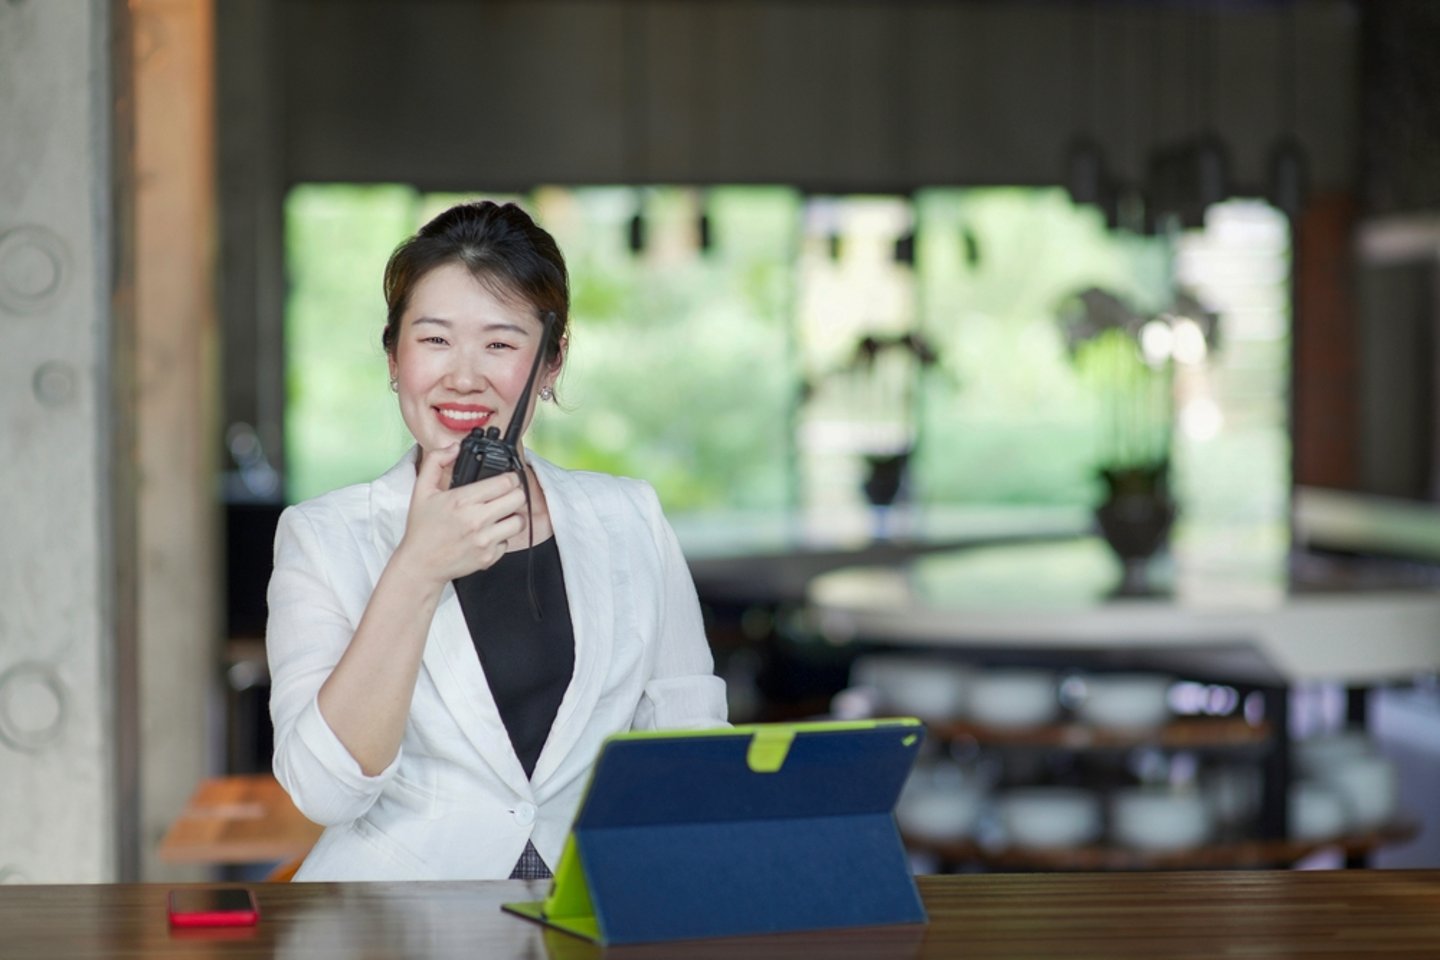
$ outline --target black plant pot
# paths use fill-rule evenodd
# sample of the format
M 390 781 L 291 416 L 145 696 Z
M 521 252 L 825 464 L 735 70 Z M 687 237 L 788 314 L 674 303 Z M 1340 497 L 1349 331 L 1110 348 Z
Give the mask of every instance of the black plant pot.
M 865 457 L 869 472 L 862 488 L 868 503 L 878 507 L 889 506 L 895 502 L 901 489 L 908 460 L 908 452 L 890 455 L 872 455 Z
M 1175 502 L 1166 493 L 1157 491 L 1148 493 L 1116 493 L 1096 508 L 1095 514 L 1102 536 L 1124 566 L 1125 578 L 1120 592 L 1146 592 L 1148 588 L 1146 573 L 1148 561 L 1168 543 L 1169 535 L 1178 511 Z

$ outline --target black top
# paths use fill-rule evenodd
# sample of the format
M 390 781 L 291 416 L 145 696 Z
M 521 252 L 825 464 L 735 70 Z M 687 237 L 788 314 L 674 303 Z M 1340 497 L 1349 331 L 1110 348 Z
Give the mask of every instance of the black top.
M 505 553 L 493 567 L 453 581 L 464 615 L 493 696 L 516 753 L 528 778 L 532 774 L 572 675 L 574 664 L 574 637 L 559 554 L 553 536 L 532 549 Z M 535 594 L 543 619 L 537 620 L 527 581 L 529 563 L 533 563 Z

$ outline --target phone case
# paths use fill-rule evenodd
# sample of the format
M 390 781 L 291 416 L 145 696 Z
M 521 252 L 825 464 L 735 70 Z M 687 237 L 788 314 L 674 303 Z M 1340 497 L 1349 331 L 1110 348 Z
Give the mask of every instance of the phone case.
M 171 925 L 177 927 L 230 927 L 255 925 L 259 918 L 259 909 L 252 890 L 236 888 L 193 888 L 170 891 L 168 899 L 168 914 Z

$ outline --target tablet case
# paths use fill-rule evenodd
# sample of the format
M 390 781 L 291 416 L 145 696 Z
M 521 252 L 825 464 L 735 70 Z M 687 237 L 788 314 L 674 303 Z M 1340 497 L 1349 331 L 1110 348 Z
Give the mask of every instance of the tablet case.
M 558 867 L 550 897 L 541 902 L 505 904 L 504 909 L 604 945 L 886 924 L 923 923 L 926 919 L 892 813 L 924 733 L 918 719 L 763 725 L 707 731 L 620 734 L 606 740 Z

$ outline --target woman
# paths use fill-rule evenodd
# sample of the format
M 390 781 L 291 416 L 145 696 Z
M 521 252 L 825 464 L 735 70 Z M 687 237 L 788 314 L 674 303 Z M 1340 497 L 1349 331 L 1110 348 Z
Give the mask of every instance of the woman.
M 715 677 L 688 568 L 651 487 L 640 481 L 564 470 L 522 451 L 525 478 L 509 473 L 450 488 L 460 441 L 475 427 L 528 425 L 535 401 L 519 407 L 538 350 L 537 398 L 550 400 L 566 354 L 569 298 L 566 267 L 553 239 L 516 206 L 481 202 L 450 208 L 395 250 L 384 273 L 388 317 L 382 339 L 401 413 L 417 444 L 396 466 L 372 483 L 347 487 L 285 510 L 277 530 L 267 643 L 271 671 L 276 775 L 304 814 L 327 828 L 295 879 L 416 879 L 545 877 L 556 863 L 599 747 L 607 735 L 631 729 L 713 727 L 725 722 L 724 684 Z

